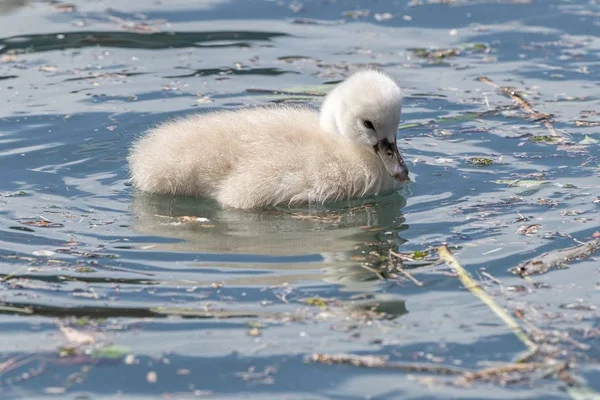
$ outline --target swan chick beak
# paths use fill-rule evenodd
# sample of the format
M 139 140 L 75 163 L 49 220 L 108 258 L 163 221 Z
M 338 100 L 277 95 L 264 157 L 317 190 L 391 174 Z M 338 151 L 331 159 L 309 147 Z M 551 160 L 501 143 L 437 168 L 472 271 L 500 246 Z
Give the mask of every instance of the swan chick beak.
M 409 172 L 401 155 L 400 154 L 396 142 L 392 143 L 387 139 L 383 139 L 377 143 L 374 147 L 375 152 L 381 159 L 388 173 L 396 180 L 400 182 L 405 182 L 410 180 L 409 176 Z

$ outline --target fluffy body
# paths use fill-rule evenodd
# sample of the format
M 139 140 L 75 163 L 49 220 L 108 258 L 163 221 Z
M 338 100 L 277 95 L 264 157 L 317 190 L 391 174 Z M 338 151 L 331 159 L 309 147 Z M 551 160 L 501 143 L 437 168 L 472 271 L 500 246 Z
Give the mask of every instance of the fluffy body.
M 395 182 L 372 147 L 375 140 L 364 135 L 362 121 L 351 131 L 347 109 L 357 105 L 345 103 L 352 102 L 352 95 L 337 89 L 345 89 L 341 84 L 329 94 L 320 113 L 305 107 L 285 106 L 213 112 L 170 121 L 152 129 L 135 143 L 128 157 L 133 184 L 137 188 L 148 193 L 191 196 L 212 198 L 228 207 L 247 209 L 279 204 L 322 203 L 387 192 L 393 189 Z M 396 124 L 387 128 L 395 137 L 400 110 L 398 104 L 397 117 L 390 118 L 375 113 L 374 123 Z M 377 78 L 388 76 L 372 71 L 367 71 Z M 369 102 L 367 107 L 376 107 L 377 103 Z M 385 97 L 397 94 L 384 92 Z

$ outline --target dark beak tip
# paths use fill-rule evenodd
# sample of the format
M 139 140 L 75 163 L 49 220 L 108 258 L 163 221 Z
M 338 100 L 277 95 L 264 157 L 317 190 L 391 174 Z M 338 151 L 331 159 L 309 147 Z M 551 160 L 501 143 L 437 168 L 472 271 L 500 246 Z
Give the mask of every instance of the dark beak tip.
M 408 172 L 406 173 L 397 174 L 393 175 L 393 178 L 399 182 L 409 182 L 410 180 L 410 178 Z

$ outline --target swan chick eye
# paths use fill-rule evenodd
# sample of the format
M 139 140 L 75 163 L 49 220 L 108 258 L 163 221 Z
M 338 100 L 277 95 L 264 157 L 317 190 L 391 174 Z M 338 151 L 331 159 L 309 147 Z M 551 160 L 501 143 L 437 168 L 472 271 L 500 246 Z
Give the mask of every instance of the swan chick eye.
M 369 129 L 374 130 L 375 130 L 374 126 L 372 122 L 368 120 L 365 120 L 364 122 L 364 126 Z

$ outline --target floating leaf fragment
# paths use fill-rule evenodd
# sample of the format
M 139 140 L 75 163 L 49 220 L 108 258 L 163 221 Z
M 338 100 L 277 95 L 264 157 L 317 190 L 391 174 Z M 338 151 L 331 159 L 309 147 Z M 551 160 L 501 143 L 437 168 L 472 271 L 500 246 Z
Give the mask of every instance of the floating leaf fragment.
M 600 143 L 600 141 L 591 137 L 590 136 L 586 134 L 583 140 L 577 143 L 579 144 L 584 145 L 589 145 L 596 144 Z
M 314 306 L 322 308 L 327 308 L 327 304 L 323 299 L 319 298 L 309 298 L 305 300 L 305 302 L 307 305 Z
M 464 52 L 468 54 L 485 52 L 488 53 L 491 49 L 489 45 L 485 43 L 466 43 L 456 48 L 427 49 L 425 48 L 413 48 L 409 49 L 416 57 L 438 61 L 448 58 L 460 55 Z
M 465 48 L 472 51 L 489 52 L 491 49 L 490 45 L 486 43 L 479 42 L 477 43 L 470 43 L 462 45 Z
M 418 250 L 413 252 L 412 257 L 415 260 L 420 260 L 425 258 L 426 256 L 427 258 L 428 253 L 424 251 L 418 251 Z
M 64 358 L 74 356 L 78 354 L 79 354 L 77 347 L 71 346 L 63 346 L 65 347 L 61 347 L 57 348 L 57 352 L 59 356 L 59 357 Z
M 113 345 L 108 345 L 108 346 L 101 348 L 95 350 L 92 354 L 92 358 L 99 359 L 118 359 L 126 357 L 131 351 L 129 348 L 123 346 Z
M 439 49 L 435 50 L 430 50 L 423 48 L 413 48 L 409 49 L 416 57 L 428 59 L 439 60 L 458 55 L 462 52 L 457 48 Z
M 555 136 L 547 135 L 537 135 L 539 136 L 534 136 L 530 137 L 529 141 L 536 143 L 555 143 L 560 142 L 561 138 Z
M 469 162 L 474 165 L 487 166 L 491 165 L 493 164 L 493 160 L 487 158 L 479 157 L 474 157 L 469 159 Z
M 366 9 L 361 9 L 363 10 L 358 9 L 360 10 L 356 10 L 344 11 L 342 15 L 347 18 L 357 19 L 360 17 L 368 17 L 370 14 L 370 10 Z
M 95 338 L 91 335 L 82 331 L 70 327 L 64 326 L 59 326 L 59 328 L 68 341 L 73 345 L 78 346 L 78 345 L 91 344 L 95 343 Z

